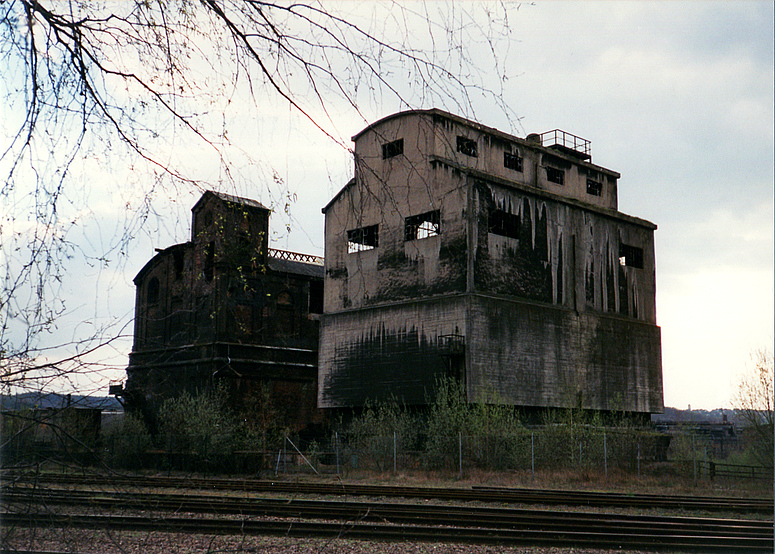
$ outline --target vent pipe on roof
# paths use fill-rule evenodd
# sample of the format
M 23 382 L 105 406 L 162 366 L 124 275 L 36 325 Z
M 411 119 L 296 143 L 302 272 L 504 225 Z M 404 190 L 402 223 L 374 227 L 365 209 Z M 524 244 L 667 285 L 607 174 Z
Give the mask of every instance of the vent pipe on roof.
M 535 143 L 541 145 L 542 145 L 542 138 L 540 134 L 534 133 L 532 133 L 527 135 L 526 139 L 528 142 Z

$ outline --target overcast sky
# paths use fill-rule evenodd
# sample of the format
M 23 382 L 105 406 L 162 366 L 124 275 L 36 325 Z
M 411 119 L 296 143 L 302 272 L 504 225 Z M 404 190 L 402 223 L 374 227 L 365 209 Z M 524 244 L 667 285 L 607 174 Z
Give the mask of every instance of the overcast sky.
M 518 120 L 511 119 L 486 96 L 472 98 L 472 112 L 458 114 L 519 136 L 559 128 L 592 141 L 592 162 L 619 172 L 619 211 L 656 223 L 657 319 L 662 331 L 665 406 L 703 408 L 729 407 L 738 373 L 745 368 L 754 349 L 771 348 L 773 340 L 773 148 L 773 2 L 728 2 L 539 2 L 533 5 L 509 4 L 509 34 L 495 43 L 497 57 L 505 66 L 508 79 L 502 81 L 482 67 L 484 85 L 499 91 Z M 237 192 L 279 209 L 273 216 L 273 247 L 323 255 L 323 207 L 353 174 L 350 154 L 316 131 L 280 103 L 268 103 L 255 117 L 238 119 L 232 132 L 246 136 L 267 164 L 263 169 L 247 168 L 238 177 Z M 86 269 L 82 278 L 66 284 L 63 293 L 76 299 L 70 303 L 73 327 L 91 324 L 88 318 L 107 307 L 115 318 L 130 321 L 134 300 L 133 277 L 151 257 L 154 249 L 189 240 L 190 211 L 198 196 L 187 193 L 155 207 L 158 215 L 131 247 L 129 261 L 118 270 Z M 332 126 L 345 143 L 365 126 L 363 119 L 343 105 L 332 109 Z M 82 241 L 99 242 L 121 216 L 122 205 L 105 204 L 102 227 L 86 229 Z M 358 106 L 370 122 L 402 108 L 390 99 Z M 340 5 L 355 18 L 374 19 L 376 7 L 368 1 Z M 202 163 L 201 175 L 217 183 L 220 174 L 199 157 L 191 163 Z M 422 108 L 421 94 L 410 89 L 406 93 Z M 418 4 L 430 13 L 445 3 Z M 461 9 L 473 12 L 480 3 L 460 3 Z M 271 182 L 271 170 L 285 183 L 278 187 Z M 282 209 L 286 196 L 292 200 L 289 216 Z

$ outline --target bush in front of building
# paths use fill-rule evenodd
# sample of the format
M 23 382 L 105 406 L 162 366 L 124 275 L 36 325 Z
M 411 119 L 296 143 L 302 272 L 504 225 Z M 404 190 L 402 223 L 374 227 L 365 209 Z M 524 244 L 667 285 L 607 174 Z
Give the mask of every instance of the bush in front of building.
M 102 459 L 103 463 L 112 469 L 140 469 L 147 465 L 148 452 L 153 446 L 151 435 L 148 431 L 141 417 L 137 414 L 125 413 L 120 419 L 102 429 L 102 442 L 103 446 Z

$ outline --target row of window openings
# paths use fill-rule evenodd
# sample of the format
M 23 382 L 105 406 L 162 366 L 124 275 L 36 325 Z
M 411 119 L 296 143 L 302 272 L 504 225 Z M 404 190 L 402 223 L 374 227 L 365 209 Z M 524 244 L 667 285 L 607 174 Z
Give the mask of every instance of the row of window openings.
M 420 240 L 441 234 L 439 210 L 405 218 L 405 241 Z M 488 218 L 488 232 L 513 239 L 520 239 L 521 222 L 519 216 L 499 209 L 490 210 Z M 378 224 L 348 231 L 348 253 L 360 252 L 374 249 L 379 246 Z M 621 265 L 643 269 L 643 249 L 638 247 L 620 243 L 619 250 L 619 261 Z
M 441 235 L 440 218 L 440 210 L 436 210 L 405 218 L 404 235 L 404 241 L 419 240 Z M 348 253 L 360 252 L 374 249 L 379 246 L 379 235 L 378 224 L 360 228 L 347 231 L 348 245 Z
M 309 313 L 323 313 L 323 285 L 322 281 L 310 281 L 309 306 Z M 155 304 L 159 301 L 160 291 L 160 284 L 158 278 L 154 277 L 149 280 L 146 291 L 147 304 Z M 276 304 L 284 306 L 293 306 L 293 300 L 291 294 L 286 291 L 279 293 L 276 299 Z
M 467 156 L 474 157 L 478 157 L 478 146 L 475 140 L 461 136 L 457 136 L 456 147 L 457 151 Z M 383 159 L 388 159 L 403 154 L 404 148 L 404 142 L 402 138 L 388 143 L 382 144 L 382 155 Z M 516 153 L 508 151 L 504 151 L 504 167 L 519 172 L 523 172 L 523 158 Z M 564 170 L 558 168 L 547 166 L 546 171 L 547 181 L 564 186 L 564 180 L 565 174 Z M 588 178 L 587 183 L 587 193 L 594 196 L 602 196 L 602 183 Z

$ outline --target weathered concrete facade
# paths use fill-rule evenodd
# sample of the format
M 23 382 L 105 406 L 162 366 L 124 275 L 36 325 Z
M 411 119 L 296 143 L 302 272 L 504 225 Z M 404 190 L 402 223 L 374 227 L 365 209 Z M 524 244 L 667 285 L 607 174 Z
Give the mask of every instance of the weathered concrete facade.
M 527 407 L 577 406 L 589 409 L 645 413 L 662 411 L 661 334 L 656 324 L 654 237 L 655 225 L 617 211 L 617 173 L 590 163 L 589 142 L 560 131 L 521 139 L 438 110 L 403 112 L 380 120 L 355 136 L 355 176 L 325 208 L 325 295 L 319 359 L 319 407 L 359 406 L 369 399 L 396 398 L 408 404 L 423 404 L 433 390 L 435 376 L 448 373 L 464 381 L 469 402 L 496 401 Z
M 192 394 L 208 390 L 215 380 L 225 380 L 237 409 L 253 404 L 266 387 L 286 426 L 300 428 L 320 419 L 316 406 L 319 318 L 323 303 L 323 261 L 310 256 L 268 249 L 269 210 L 256 201 L 207 191 L 192 209 L 193 216 L 191 241 L 160 250 L 135 277 L 136 293 L 135 331 L 124 396 L 130 406 L 154 414 L 163 400 L 187 391 Z

